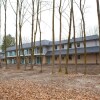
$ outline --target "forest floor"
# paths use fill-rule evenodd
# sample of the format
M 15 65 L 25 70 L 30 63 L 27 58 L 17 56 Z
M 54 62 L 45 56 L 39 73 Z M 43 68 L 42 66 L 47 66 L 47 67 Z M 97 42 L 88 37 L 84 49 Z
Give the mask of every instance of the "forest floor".
M 87 75 L 82 74 L 84 67 L 78 67 L 78 71 L 77 75 L 74 71 L 76 69 L 72 66 L 68 68 L 69 73 L 68 75 L 64 74 L 64 66 L 62 73 L 60 73 L 58 72 L 58 68 L 56 67 L 54 71 L 56 73 L 52 74 L 51 71 L 51 66 L 43 66 L 43 71 L 44 72 L 40 73 L 40 66 L 34 66 L 34 70 L 29 70 L 29 66 L 25 71 L 23 66 L 20 70 L 16 70 L 15 65 L 12 66 L 7 69 L 3 68 L 0 68 L 0 100 L 100 100 L 100 67 L 98 66 L 96 67 L 95 65 L 93 68 L 93 64 L 90 68 L 88 64 L 87 71 Z

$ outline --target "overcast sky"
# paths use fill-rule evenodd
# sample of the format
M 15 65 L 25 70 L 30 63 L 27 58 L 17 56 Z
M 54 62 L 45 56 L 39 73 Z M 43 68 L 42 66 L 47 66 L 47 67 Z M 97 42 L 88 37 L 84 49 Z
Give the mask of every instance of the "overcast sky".
M 44 0 L 49 2 L 42 2 L 42 12 L 41 17 L 42 15 L 41 22 L 42 38 L 42 39 L 51 40 L 52 40 L 52 0 Z M 96 4 L 96 0 L 86 0 L 85 9 L 85 15 L 86 29 L 87 35 L 88 35 L 97 34 L 95 33 L 94 32 L 94 28 L 95 30 L 98 25 L 97 22 Z M 69 5 L 66 9 L 66 5 L 68 4 L 67 0 L 62 0 L 62 6 L 63 4 L 62 10 L 64 10 L 63 12 L 62 25 L 63 29 L 62 30 L 62 39 L 66 39 L 68 34 L 68 24 L 69 20 L 67 15 L 69 15 Z M 7 34 L 10 34 L 15 37 L 15 15 L 8 1 L 7 12 Z M 25 19 L 29 18 L 28 19 L 29 22 L 26 22 L 23 26 L 22 30 L 23 42 L 30 42 L 31 38 L 31 16 L 30 18 L 31 7 L 29 7 L 29 9 L 26 15 Z M 58 40 L 59 38 L 59 15 L 58 10 L 59 0 L 56 0 L 56 4 L 55 21 L 55 39 Z M 80 36 L 80 19 L 81 19 L 79 10 L 76 4 L 74 3 L 75 18 L 76 24 L 75 22 L 77 36 Z M 2 24 L 1 29 L 1 35 L 3 38 L 4 32 L 4 9 L 2 4 L 2 8 L 1 12 L 2 12 L 1 18 L 2 16 L 1 20 Z M 12 4 L 13 8 L 17 8 L 15 7 L 16 3 L 16 0 L 10 0 Z M 39 33 L 37 33 L 37 40 L 39 40 Z M 31 0 L 27 0 L 27 3 L 28 1 L 31 6 Z M 51 10 L 46 10 L 46 9 L 50 9 Z M 79 1 L 77 3 L 80 1 L 78 0 L 75 1 Z M 28 5 L 25 6 L 28 7 Z M 45 10 L 47 11 L 44 11 Z

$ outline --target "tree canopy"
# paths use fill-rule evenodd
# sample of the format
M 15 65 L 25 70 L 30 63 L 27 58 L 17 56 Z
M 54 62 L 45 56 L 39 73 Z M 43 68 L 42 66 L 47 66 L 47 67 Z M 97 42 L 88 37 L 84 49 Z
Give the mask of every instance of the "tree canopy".
M 3 38 L 2 44 L 1 48 L 3 52 L 5 49 L 5 45 L 6 43 L 6 48 L 10 47 L 11 46 L 15 45 L 15 38 L 13 37 L 9 34 L 6 36 L 6 41 L 5 39 L 5 35 Z

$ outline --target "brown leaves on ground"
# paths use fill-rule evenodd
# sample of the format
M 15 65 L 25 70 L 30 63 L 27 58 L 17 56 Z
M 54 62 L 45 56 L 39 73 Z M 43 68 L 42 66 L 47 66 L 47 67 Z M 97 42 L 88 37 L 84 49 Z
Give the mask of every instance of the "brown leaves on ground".
M 93 75 L 95 76 L 89 75 L 85 76 L 80 74 L 75 75 L 65 75 L 57 73 L 53 75 L 48 73 L 35 74 L 31 71 L 7 71 L 9 72 L 5 71 L 4 72 L 0 72 L 0 100 L 100 100 L 100 76 L 98 75 Z

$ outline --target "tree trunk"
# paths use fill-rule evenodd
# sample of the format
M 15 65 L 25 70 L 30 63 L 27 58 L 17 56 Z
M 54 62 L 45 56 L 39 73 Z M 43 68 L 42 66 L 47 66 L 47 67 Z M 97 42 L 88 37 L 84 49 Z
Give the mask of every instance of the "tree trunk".
M 36 29 L 34 33 L 34 45 L 33 45 L 33 60 L 35 62 L 34 51 L 36 47 L 35 47 L 35 41 L 36 41 L 37 26 L 38 26 L 38 13 L 39 13 L 39 3 L 37 4 L 37 18 L 36 18 Z M 39 2 L 39 1 L 38 1 Z
M 73 24 L 74 36 L 74 43 L 75 55 L 75 66 L 76 70 L 75 70 L 77 74 L 77 54 L 76 41 L 76 36 L 75 27 L 75 23 L 74 14 L 74 10 L 73 13 Z
M 41 68 L 40 72 L 42 73 L 42 52 L 41 39 L 41 24 L 40 26 L 41 20 L 41 1 L 40 3 L 40 7 L 39 5 L 40 9 L 40 21 L 38 20 L 39 29 L 40 33 L 40 58 Z
M 71 2 L 70 17 L 70 21 L 69 30 L 68 41 L 66 54 L 66 61 L 65 74 L 68 74 L 68 66 L 69 54 L 69 48 L 70 42 L 71 30 L 72 21 L 73 9 L 73 0 Z
M 80 10 L 82 18 L 83 26 L 84 38 L 83 45 L 84 43 L 84 63 L 85 67 L 84 74 L 88 73 L 87 72 L 86 61 L 87 58 L 86 57 L 86 37 L 85 26 L 84 13 L 83 15 L 82 3 L 81 5 L 82 1 L 80 0 Z
M 18 70 L 19 68 L 19 63 L 18 59 L 19 61 L 18 56 L 18 37 L 17 39 L 18 35 L 18 29 L 17 31 L 18 27 L 18 24 L 17 26 L 18 22 L 18 12 L 19 0 L 17 0 L 16 13 L 16 65 Z
M 6 45 L 6 26 L 7 22 L 6 24 L 7 14 L 7 0 L 5 0 L 4 4 L 5 16 L 5 23 L 4 27 L 5 33 L 5 57 L 6 69 L 7 67 L 7 58 Z
M 55 38 L 54 25 L 54 20 L 55 8 L 55 0 L 53 0 L 53 7 L 52 20 L 52 75 L 54 72 L 54 65 L 55 59 L 55 55 L 54 50 L 55 52 L 54 48 L 55 50 Z
M 99 0 L 96 0 L 97 8 L 97 13 L 98 21 L 99 33 L 99 58 L 100 56 L 100 9 Z M 99 64 L 100 66 L 100 63 Z
M 22 43 L 22 22 L 23 24 L 22 19 L 23 21 L 22 12 L 22 7 L 23 1 L 20 1 L 19 8 L 19 67 L 20 69 L 21 58 L 21 54 L 24 56 L 22 57 L 25 61 L 24 51 Z M 26 68 L 26 67 L 25 66 L 25 68 Z
M 61 10 L 62 0 L 60 0 L 59 10 L 60 20 L 60 28 L 59 41 L 59 45 L 60 43 L 59 48 L 59 72 L 62 72 L 61 63 L 61 48 L 62 48 L 61 44 L 61 40 L 62 28 L 62 14 Z
M 33 49 L 33 38 L 34 26 L 34 0 L 32 0 L 32 28 L 31 41 L 31 69 L 33 69 L 33 64 L 34 66 L 33 61 L 34 60 L 33 57 L 34 54 Z

